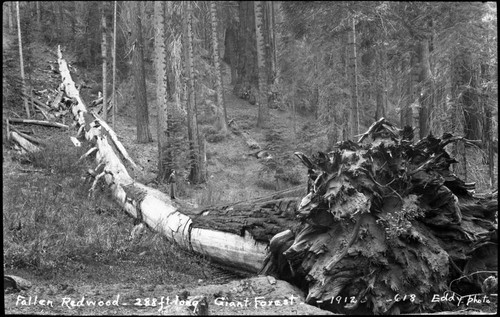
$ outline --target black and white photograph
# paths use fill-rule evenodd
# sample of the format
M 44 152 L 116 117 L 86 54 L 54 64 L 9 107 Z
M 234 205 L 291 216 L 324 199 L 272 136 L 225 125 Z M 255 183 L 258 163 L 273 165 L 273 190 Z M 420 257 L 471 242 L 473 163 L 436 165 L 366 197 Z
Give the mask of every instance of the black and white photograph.
M 3 74 L 2 78 L 4 314 L 8 315 L 107 316 L 132 315 L 497 315 L 498 309 L 498 54 L 497 2 L 349 1 L 7 1 L 2 3 Z

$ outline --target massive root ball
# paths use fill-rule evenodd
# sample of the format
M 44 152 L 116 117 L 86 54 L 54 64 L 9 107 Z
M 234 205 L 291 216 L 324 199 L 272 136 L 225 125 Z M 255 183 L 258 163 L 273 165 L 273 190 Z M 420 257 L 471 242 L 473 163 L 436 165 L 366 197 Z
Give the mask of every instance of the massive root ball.
M 339 143 L 335 150 L 327 154 L 319 153 L 311 159 L 300 153 L 295 153 L 308 168 L 309 178 L 308 194 L 301 201 L 297 214 L 303 225 L 295 232 L 287 232 L 272 239 L 264 270 L 302 286 L 308 293 L 307 302 L 341 313 L 388 313 L 443 310 L 457 304 L 432 301 L 433 296 L 447 292 L 456 292 L 461 295 L 481 292 L 481 284 L 488 274 L 472 274 L 472 278 L 460 278 L 477 271 L 497 271 L 496 215 L 497 200 L 474 197 L 469 190 L 474 186 L 465 183 L 450 171 L 450 164 L 457 162 L 450 157 L 444 147 L 451 142 L 467 140 L 447 134 L 440 139 L 430 136 L 414 144 L 411 140 L 414 134 L 410 127 L 400 130 L 383 118 L 372 125 L 357 143 L 350 141 Z M 362 143 L 369 135 L 372 139 L 370 143 Z

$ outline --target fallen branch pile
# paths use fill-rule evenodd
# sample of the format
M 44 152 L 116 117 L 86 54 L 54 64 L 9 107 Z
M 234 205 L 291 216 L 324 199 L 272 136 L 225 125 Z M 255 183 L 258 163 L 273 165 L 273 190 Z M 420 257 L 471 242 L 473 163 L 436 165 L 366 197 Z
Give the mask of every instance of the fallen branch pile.
M 389 313 L 451 309 L 445 304 L 457 305 L 457 303 L 432 302 L 433 295 L 449 291 L 462 295 L 481 292 L 482 281 L 490 274 L 475 274 L 471 278 L 455 280 L 476 271 L 497 272 L 497 200 L 475 198 L 469 191 L 473 186 L 465 183 L 450 172 L 450 164 L 457 162 L 444 149 L 448 143 L 464 140 L 445 133 L 440 140 L 430 135 L 414 145 L 412 128 L 400 130 L 382 118 L 364 134 L 357 143 L 350 141 L 340 143 L 335 151 L 327 154 L 321 153 L 311 159 L 300 153 L 295 153 L 309 169 L 310 191 L 302 200 L 298 209 L 298 216 L 302 223 L 299 229 L 284 231 L 272 239 L 263 272 L 294 282 L 308 290 L 307 302 L 341 313 Z M 368 144 L 361 144 L 369 135 L 373 141 Z

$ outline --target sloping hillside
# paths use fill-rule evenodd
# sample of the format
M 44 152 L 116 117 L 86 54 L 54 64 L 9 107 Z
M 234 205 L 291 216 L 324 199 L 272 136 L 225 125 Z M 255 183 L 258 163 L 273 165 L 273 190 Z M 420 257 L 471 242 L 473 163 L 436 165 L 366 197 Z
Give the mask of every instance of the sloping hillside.
M 272 280 L 237 282 L 233 286 L 217 285 L 246 277 L 228 272 L 210 263 L 202 257 L 186 253 L 153 232 L 147 231 L 132 237 L 133 221 L 110 200 L 105 190 L 99 190 L 93 195 L 89 195 L 90 182 L 85 178 L 91 165 L 85 163 L 75 164 L 83 152 L 68 141 L 77 131 L 18 124 L 16 128 L 45 140 L 49 146 L 38 155 L 19 155 L 5 138 L 7 127 L 3 124 L 3 224 L 4 272 L 28 279 L 34 286 L 20 292 L 9 291 L 5 294 L 6 312 L 28 314 L 48 313 L 123 314 L 155 314 L 159 310 L 145 304 L 147 299 L 193 295 L 205 295 L 212 303 L 217 296 L 236 302 L 250 298 L 251 304 L 244 314 L 282 314 L 283 308 L 254 306 L 254 297 L 264 296 L 267 300 L 280 300 L 297 292 L 287 284 L 275 286 Z M 268 194 L 305 180 L 306 172 L 292 157 L 295 150 L 292 119 L 286 112 L 271 110 L 271 124 L 269 129 L 262 130 L 255 128 L 257 108 L 232 96 L 231 87 L 225 86 L 228 117 L 232 119 L 264 148 L 268 149 L 273 158 L 266 161 L 250 155 L 252 151 L 240 136 L 232 134 L 217 142 L 207 142 L 208 184 L 190 186 L 181 176 L 177 184 L 179 197 L 195 204 L 204 205 L 243 200 Z M 116 132 L 131 155 L 145 170 L 135 177 L 140 181 L 168 192 L 169 188 L 154 181 L 157 165 L 155 99 L 150 97 L 150 119 L 154 142 L 147 144 L 138 144 L 135 140 L 135 118 L 133 106 L 124 104 L 118 112 Z M 22 100 L 19 96 L 17 44 L 15 38 L 9 34 L 4 34 L 3 45 L 4 102 L 3 117 L 25 117 Z M 53 66 L 55 59 L 54 48 L 36 44 L 37 58 L 33 60 L 31 78 L 36 98 L 44 103 L 54 97 L 60 79 Z M 130 306 L 97 308 L 90 306 L 70 309 L 62 304 L 67 297 L 73 300 L 113 300 L 121 295 L 121 303 L 128 302 Z M 287 308 L 290 314 L 325 313 L 316 308 L 296 303 Z M 210 312 L 221 314 L 234 314 L 234 307 L 213 307 Z M 52 300 L 59 308 L 41 307 L 39 300 Z M 210 131 L 210 121 L 200 126 L 200 131 Z M 276 289 L 272 294 L 267 292 L 268 287 Z M 69 115 L 64 119 L 67 124 L 71 122 Z M 142 299 L 143 303 L 136 305 L 138 299 Z M 150 90 L 154 83 L 147 82 Z

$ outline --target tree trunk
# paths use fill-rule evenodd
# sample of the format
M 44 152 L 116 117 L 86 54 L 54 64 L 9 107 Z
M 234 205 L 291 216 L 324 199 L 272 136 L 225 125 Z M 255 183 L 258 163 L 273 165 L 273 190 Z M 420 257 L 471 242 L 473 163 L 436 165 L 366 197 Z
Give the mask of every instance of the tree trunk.
M 258 82 L 256 49 L 255 28 L 254 5 L 253 1 L 240 1 L 238 9 L 239 19 L 238 37 L 237 54 L 238 58 L 237 67 L 237 71 L 238 77 L 234 86 L 233 93 L 240 98 L 248 100 L 251 104 L 255 104 L 255 92 Z
M 379 120 L 381 118 L 386 117 L 387 101 L 387 57 L 385 47 L 383 43 L 377 50 L 376 54 L 378 59 L 376 63 L 376 72 L 377 74 L 375 87 L 376 93 L 376 107 L 375 120 Z
M 274 83 L 280 87 L 281 81 L 281 70 L 279 57 L 283 48 L 281 30 L 281 26 L 284 20 L 283 16 L 283 12 L 281 6 L 281 1 L 271 1 L 272 8 L 273 26 L 273 39 L 274 61 L 274 79 L 275 79 Z
M 156 85 L 158 120 L 157 124 L 158 128 L 158 173 L 157 177 L 159 182 L 166 180 L 171 173 L 172 167 L 172 163 L 170 155 L 168 128 L 168 109 L 167 105 L 169 98 L 168 94 L 167 73 L 167 67 L 166 63 L 168 55 L 165 40 L 165 11 L 163 2 L 154 2 L 154 9 L 155 41 L 155 63 Z
M 8 23 L 8 27 L 9 33 L 13 33 L 14 29 L 14 25 L 13 10 L 14 2 L 5 2 L 7 14 Z
M 267 22 L 268 26 L 267 28 L 268 32 L 267 33 L 269 38 L 268 42 L 269 48 L 269 53 L 268 55 L 270 67 L 269 68 L 269 84 L 272 85 L 276 83 L 276 64 L 277 60 L 276 53 L 276 32 L 275 15 L 274 6 L 275 6 L 273 1 L 264 2 L 267 6 L 266 10 L 267 14 Z
M 72 3 L 71 8 L 73 11 L 73 15 L 74 13 L 75 17 L 70 18 L 71 26 L 71 34 L 77 34 L 77 20 L 76 16 L 78 13 L 77 9 L 78 7 L 76 1 Z M 73 42 L 72 48 L 75 49 L 75 43 Z
M 224 134 L 226 134 L 228 130 L 227 125 L 227 119 L 226 108 L 224 100 L 224 92 L 223 85 L 221 68 L 219 55 L 218 34 L 217 29 L 218 25 L 217 10 L 217 5 L 215 1 L 210 1 L 211 27 L 212 44 L 214 65 L 215 69 L 217 102 L 217 129 L 221 131 Z
M 103 100 L 103 104 L 102 119 L 107 122 L 107 102 L 108 98 L 107 79 L 107 28 L 106 23 L 105 6 L 105 2 L 100 3 L 101 9 L 101 24 L 102 30 L 101 28 L 102 36 L 101 44 L 102 64 L 102 74 Z
M 27 119 L 9 118 L 8 122 L 17 123 L 33 124 L 45 126 L 55 127 L 67 129 L 69 128 L 67 125 L 56 122 L 45 121 L 39 120 Z
M 66 39 L 66 28 L 62 27 L 65 25 L 64 23 L 63 4 L 61 3 L 59 3 L 57 7 L 58 9 L 58 17 L 55 18 L 58 20 L 58 27 L 59 25 L 58 32 L 58 39 L 62 41 L 65 41 Z
M 117 26 L 117 1 L 114 1 L 113 22 L 113 46 L 112 50 L 113 66 L 112 75 L 113 79 L 112 94 L 112 100 L 113 104 L 112 113 L 112 126 L 114 130 L 115 128 L 116 116 L 117 107 L 116 92 L 116 48 Z
M 165 17 L 168 34 L 166 40 L 172 46 L 172 50 L 167 58 L 168 71 L 172 75 L 169 77 L 168 94 L 173 97 L 174 105 L 173 109 L 182 117 L 186 116 L 187 111 L 181 97 L 184 90 L 183 67 L 183 53 L 182 55 L 183 45 L 180 37 L 173 36 L 177 33 L 172 24 L 173 14 L 174 10 L 172 1 L 167 1 L 165 8 Z
M 355 20 L 353 17 L 352 23 L 352 27 L 349 38 L 349 45 L 351 48 L 351 76 L 351 106 L 350 125 L 352 129 L 351 132 L 351 136 L 359 135 L 359 119 L 358 96 L 357 71 L 356 31 L 355 26 Z
M 20 72 L 22 83 L 23 94 L 27 95 L 27 90 L 25 78 L 23 54 L 22 41 L 20 22 L 20 16 L 19 1 L 16 1 L 17 23 L 19 49 L 20 67 Z M 24 99 L 24 105 L 27 117 L 28 118 L 30 118 L 30 112 L 29 105 L 27 99 Z
M 192 9 L 190 1 L 186 1 L 184 4 L 184 9 L 185 18 L 183 19 L 184 27 L 184 41 L 186 58 L 185 60 L 187 79 L 187 115 L 188 137 L 191 155 L 190 154 L 191 166 L 189 178 L 192 183 L 196 184 L 205 182 L 204 176 L 201 170 L 201 158 L 199 144 L 199 138 L 197 120 L 197 113 L 195 95 L 194 57 L 193 46 L 192 15 Z
M 272 21 L 272 15 L 271 17 L 272 9 L 271 2 L 265 1 L 262 2 L 263 24 L 264 51 L 265 69 L 266 70 L 265 77 L 266 81 L 267 79 L 268 91 L 267 93 L 269 102 L 270 103 L 271 99 L 273 79 L 274 76 L 273 71 L 274 58 L 273 55 L 273 43 L 272 34 L 273 30 Z
M 226 29 L 225 33 L 224 46 L 225 46 L 224 59 L 223 59 L 231 68 L 231 85 L 235 85 L 237 80 L 237 69 L 238 63 L 237 59 L 238 59 L 236 52 L 237 52 L 237 40 L 236 31 L 230 26 Z
M 407 74 L 406 81 L 405 97 L 403 101 L 403 105 L 401 106 L 400 115 L 401 126 L 409 126 L 413 127 L 413 121 L 412 106 L 415 101 L 415 92 L 414 69 L 416 65 L 416 57 L 412 49 L 410 52 L 409 63 L 405 59 L 402 63 L 402 71 Z
M 36 21 L 38 29 L 39 30 L 43 29 L 41 27 L 41 5 L 40 1 L 36 1 Z
M 262 1 L 254 1 L 255 26 L 256 36 L 257 63 L 258 69 L 258 104 L 259 108 L 257 126 L 262 128 L 267 126 L 269 119 L 269 102 L 268 94 L 269 92 L 266 65 L 266 57 L 264 35 L 265 30 L 264 25 L 264 6 Z
M 420 82 L 421 90 L 419 100 L 420 107 L 419 114 L 419 128 L 420 138 L 422 139 L 428 135 L 430 131 L 430 115 L 434 108 L 433 99 L 434 91 L 432 91 L 431 78 L 431 73 L 429 55 L 429 39 L 422 39 L 419 44 L 420 73 L 419 82 Z
M 472 67 L 470 52 L 466 51 L 466 49 L 461 49 L 455 53 L 452 65 L 452 98 L 453 106 L 452 129 L 453 133 L 458 135 L 463 134 L 466 130 L 466 109 L 470 106 L 467 104 L 471 101 L 467 91 L 467 87 L 472 79 L 471 67 Z M 460 158 L 459 163 L 454 165 L 454 171 L 462 179 L 467 180 L 466 148 L 463 143 L 458 142 L 454 144 L 453 155 Z
M 137 141 L 140 143 L 147 143 L 152 141 L 152 137 L 149 128 L 149 116 L 146 92 L 145 70 L 144 67 L 143 52 L 144 46 L 142 36 L 142 18 L 140 14 L 140 2 L 136 2 L 132 7 L 132 17 L 135 23 L 132 32 L 132 37 L 134 42 L 133 59 L 134 81 L 134 91 L 136 107 L 137 131 Z
M 486 161 L 488 165 L 489 186 L 492 191 L 495 183 L 495 174 L 494 172 L 495 168 L 494 151 L 493 146 L 494 142 L 493 121 L 492 108 L 490 104 L 490 96 L 491 90 L 490 85 L 491 77 L 489 65 L 486 62 L 481 64 L 481 87 L 483 87 L 482 91 L 481 106 L 483 110 L 484 114 L 483 121 L 483 130 L 482 141 L 483 149 L 485 149 L 486 155 Z

